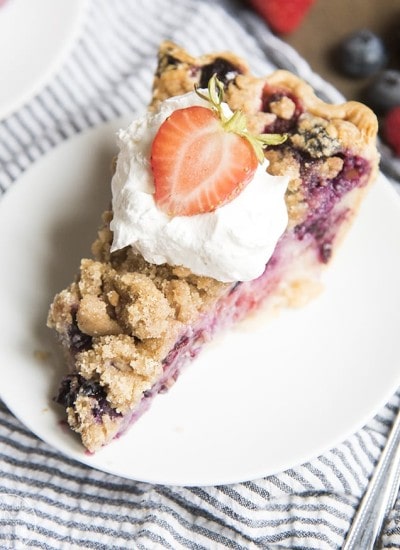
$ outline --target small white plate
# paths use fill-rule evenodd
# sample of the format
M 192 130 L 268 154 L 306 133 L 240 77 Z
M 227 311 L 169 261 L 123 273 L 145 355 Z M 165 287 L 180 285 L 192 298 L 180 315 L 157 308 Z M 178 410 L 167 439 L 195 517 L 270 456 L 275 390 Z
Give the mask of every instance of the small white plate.
M 65 58 L 78 35 L 84 17 L 87 0 L 69 0 L 62 2 L 51 0 L 7 0 L 0 7 L 0 120 L 9 115 L 39 91 L 46 83 Z
M 278 472 L 308 460 L 337 444 L 363 425 L 384 405 L 400 384 L 400 371 L 397 345 L 400 320 L 400 200 L 382 175 L 368 196 L 357 220 L 327 275 L 326 290 L 319 298 L 299 311 L 288 311 L 266 324 L 260 314 L 258 321 L 236 328 L 206 348 L 167 394 L 158 396 L 150 409 L 125 435 L 94 455 L 86 455 L 74 434 L 61 426 L 63 411 L 51 402 L 64 367 L 53 333 L 45 327 L 47 311 L 54 294 L 71 281 L 81 256 L 88 254 L 103 210 L 109 202 L 110 163 L 114 152 L 114 131 L 123 121 L 99 127 L 66 142 L 31 168 L 0 202 L 1 298 L 0 395 L 16 416 L 35 434 L 66 455 L 98 469 L 132 479 L 174 485 L 210 485 L 248 480 Z M 38 358 L 36 352 L 51 351 L 47 362 Z

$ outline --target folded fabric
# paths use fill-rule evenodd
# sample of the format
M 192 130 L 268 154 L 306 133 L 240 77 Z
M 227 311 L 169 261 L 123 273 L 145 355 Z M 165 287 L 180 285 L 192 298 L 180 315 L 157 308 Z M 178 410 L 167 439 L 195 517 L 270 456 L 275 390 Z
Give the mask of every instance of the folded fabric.
M 308 463 L 266 478 L 228 486 L 183 488 L 154 485 L 128 480 L 94 470 L 66 458 L 30 433 L 4 406 L 0 406 L 0 548 L 40 547 L 48 549 L 71 548 L 197 548 L 299 548 L 340 549 L 385 441 L 400 400 L 399 391 L 369 424 L 341 444 Z M 163 39 L 171 39 L 195 54 L 229 49 L 249 60 L 253 72 L 262 75 L 276 68 L 288 68 L 309 81 L 321 96 L 334 102 L 342 100 L 341 95 L 312 71 L 300 56 L 270 32 L 263 22 L 240 2 L 224 0 L 181 0 L 125 1 L 91 0 L 86 24 L 70 56 L 51 81 L 36 97 L 0 123 L 0 189 L 5 193 L 32 164 L 63 141 L 87 128 L 122 115 L 130 115 L 143 109 L 148 102 L 158 46 Z M 383 534 L 382 548 L 392 548 L 400 546 L 400 513 L 398 505 L 392 512 Z

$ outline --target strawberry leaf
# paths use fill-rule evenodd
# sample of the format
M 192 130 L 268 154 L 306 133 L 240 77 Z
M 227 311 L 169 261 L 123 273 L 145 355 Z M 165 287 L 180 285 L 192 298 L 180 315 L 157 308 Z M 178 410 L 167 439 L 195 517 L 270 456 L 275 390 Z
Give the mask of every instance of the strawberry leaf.
M 225 116 L 222 106 L 224 95 L 224 86 L 215 73 L 210 79 L 208 85 L 208 95 L 199 90 L 197 86 L 195 89 L 196 93 L 203 99 L 211 104 L 211 108 L 218 116 L 222 126 L 225 131 L 237 134 L 247 140 L 251 145 L 260 164 L 264 161 L 264 148 L 268 146 L 278 145 L 284 142 L 287 138 L 287 134 L 252 134 L 247 129 L 247 123 L 245 114 L 239 110 L 235 111 L 230 117 Z

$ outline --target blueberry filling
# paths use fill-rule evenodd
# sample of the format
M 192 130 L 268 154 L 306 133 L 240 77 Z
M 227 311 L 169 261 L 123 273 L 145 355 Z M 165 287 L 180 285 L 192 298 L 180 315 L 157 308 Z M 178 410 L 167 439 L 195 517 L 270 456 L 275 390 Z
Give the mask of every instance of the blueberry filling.
M 303 109 L 299 100 L 296 96 L 285 90 L 274 90 L 267 86 L 266 86 L 263 91 L 261 111 L 266 112 L 272 112 L 270 104 L 279 102 L 282 98 L 287 97 L 294 103 L 295 108 L 292 116 L 288 119 L 277 117 L 275 121 L 265 127 L 264 132 L 267 133 L 287 133 L 292 131 L 296 126 L 299 117 L 302 113 Z
M 340 212 L 335 212 L 334 207 L 344 195 L 356 187 L 363 185 L 366 180 L 365 175 L 369 173 L 370 167 L 368 162 L 361 157 L 348 154 L 343 157 L 343 168 L 337 176 L 330 180 L 320 180 L 311 169 L 312 163 L 303 163 L 302 176 L 305 186 L 307 203 L 311 206 L 307 219 L 293 228 L 297 238 L 301 240 L 308 234 L 312 236 L 317 244 L 320 262 L 328 263 L 331 256 L 332 244 L 335 234 L 337 225 L 347 216 L 347 209 L 343 208 Z
M 214 74 L 216 74 L 219 80 L 225 85 L 226 85 L 235 78 L 239 74 L 241 73 L 240 69 L 235 65 L 223 58 L 217 57 L 214 62 L 209 64 L 202 67 L 199 85 L 202 88 L 207 88 L 209 81 Z
M 97 421 L 102 421 L 102 416 L 106 415 L 112 418 L 121 416 L 121 414 L 111 407 L 106 398 L 106 393 L 104 388 L 98 383 L 92 380 L 87 380 L 78 374 L 70 374 L 63 379 L 58 393 L 55 399 L 56 402 L 64 406 L 65 408 L 74 407 L 78 396 L 86 396 L 92 398 L 95 402 L 92 408 L 92 414 Z
M 73 355 L 86 350 L 90 349 L 92 345 L 92 337 L 82 332 L 79 328 L 76 321 L 76 313 L 72 312 L 73 320 L 68 331 L 68 337 L 70 345 L 70 350 Z
M 301 104 L 298 98 L 288 91 L 265 86 L 262 99 L 262 111 L 267 112 L 273 112 L 272 104 L 277 104 L 282 98 L 287 97 L 294 103 L 293 115 L 288 119 L 277 116 L 275 120 L 264 129 L 266 133 L 291 133 L 293 138 L 288 139 L 291 143 L 291 153 L 298 157 L 300 169 L 300 176 L 303 182 L 304 198 L 309 207 L 307 218 L 294 227 L 294 234 L 298 240 L 303 240 L 306 235 L 311 235 L 317 245 L 319 260 L 323 263 L 327 263 L 331 256 L 333 242 L 337 227 L 348 215 L 348 211 L 345 207 L 338 211 L 334 208 L 343 196 L 356 187 L 362 186 L 367 180 L 366 176 L 371 169 L 369 163 L 361 157 L 345 152 L 339 153 L 334 140 L 327 135 L 323 127 L 316 125 L 308 129 L 298 128 L 298 120 L 303 111 Z M 329 179 L 320 176 L 317 162 L 322 161 L 330 156 L 337 156 L 343 160 L 343 166 L 338 175 Z M 301 142 L 305 144 L 305 148 L 297 149 L 293 134 L 298 134 L 302 138 Z M 284 149 L 288 146 L 283 144 L 280 148 Z
M 184 334 L 177 342 L 172 349 L 168 354 L 163 361 L 163 366 L 164 370 L 171 364 L 183 349 L 184 348 L 189 344 L 190 340 L 188 336 Z

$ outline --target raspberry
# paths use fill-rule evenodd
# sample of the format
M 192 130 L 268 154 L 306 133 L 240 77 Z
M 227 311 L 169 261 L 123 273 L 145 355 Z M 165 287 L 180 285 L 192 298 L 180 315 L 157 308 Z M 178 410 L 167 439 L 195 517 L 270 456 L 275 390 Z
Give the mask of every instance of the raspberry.
M 383 136 L 387 144 L 392 148 L 396 155 L 400 157 L 400 104 L 389 111 L 386 116 L 384 120 L 383 129 Z

